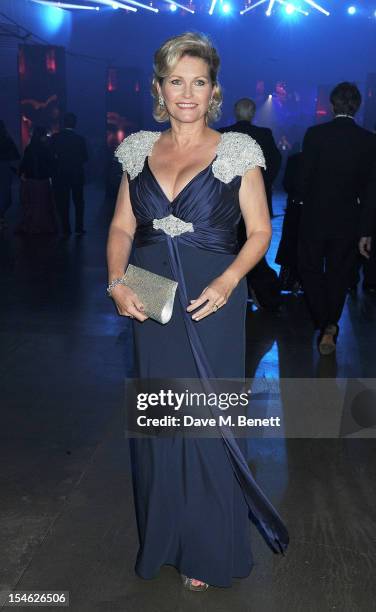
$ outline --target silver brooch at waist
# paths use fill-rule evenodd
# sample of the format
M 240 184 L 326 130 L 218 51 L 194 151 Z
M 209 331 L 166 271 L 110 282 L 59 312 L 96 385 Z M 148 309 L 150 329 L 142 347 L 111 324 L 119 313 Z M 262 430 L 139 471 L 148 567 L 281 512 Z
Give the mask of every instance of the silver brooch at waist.
M 153 219 L 153 229 L 161 229 L 172 237 L 179 235 L 186 232 L 194 232 L 193 224 L 190 222 L 186 222 L 172 214 L 160 219 Z

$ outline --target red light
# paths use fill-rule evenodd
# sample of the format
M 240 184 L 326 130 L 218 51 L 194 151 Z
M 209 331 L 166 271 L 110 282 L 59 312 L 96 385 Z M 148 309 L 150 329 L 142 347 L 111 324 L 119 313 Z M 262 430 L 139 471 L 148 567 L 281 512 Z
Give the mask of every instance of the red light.
M 19 75 L 22 77 L 24 77 L 26 73 L 26 67 L 24 51 L 21 47 L 19 50 L 18 63 L 18 67 Z
M 53 48 L 49 48 L 46 53 L 46 66 L 47 72 L 51 73 L 55 73 L 56 71 L 56 64 L 55 49 Z
M 22 115 L 21 118 L 21 136 L 22 148 L 25 149 L 25 147 L 29 144 L 30 138 L 30 134 L 32 125 L 32 121 L 24 115 Z
M 117 88 L 117 69 L 115 68 L 110 68 L 108 72 L 107 90 L 110 92 L 115 91 Z

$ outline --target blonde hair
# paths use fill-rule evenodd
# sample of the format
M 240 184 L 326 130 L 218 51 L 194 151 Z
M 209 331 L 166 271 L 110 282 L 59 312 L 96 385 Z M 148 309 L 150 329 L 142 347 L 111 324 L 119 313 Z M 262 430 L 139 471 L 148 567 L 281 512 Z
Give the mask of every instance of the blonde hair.
M 153 106 L 153 117 L 158 122 L 164 122 L 168 120 L 169 116 L 166 107 L 159 104 L 159 97 L 157 84 L 162 85 L 164 78 L 170 74 L 177 62 L 184 56 L 190 56 L 199 58 L 206 62 L 208 66 L 210 79 L 213 87 L 213 91 L 211 101 L 206 116 L 207 123 L 215 121 L 219 118 L 222 101 L 222 92 L 221 87 L 217 79 L 220 64 L 220 60 L 216 50 L 207 36 L 201 33 L 186 32 L 165 41 L 159 49 L 155 52 L 153 69 L 154 69 L 151 92 L 154 99 Z

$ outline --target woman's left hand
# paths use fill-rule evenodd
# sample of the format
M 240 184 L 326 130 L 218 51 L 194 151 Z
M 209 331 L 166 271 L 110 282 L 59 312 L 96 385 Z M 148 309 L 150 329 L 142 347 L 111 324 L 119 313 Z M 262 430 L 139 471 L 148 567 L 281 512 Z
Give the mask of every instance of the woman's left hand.
M 192 315 L 192 319 L 196 321 L 216 312 L 221 307 L 225 305 L 238 282 L 233 276 L 225 272 L 222 275 L 214 279 L 202 292 L 199 297 L 191 301 L 190 305 L 186 309 L 188 313 L 196 309 L 206 302 L 206 304 L 199 310 Z

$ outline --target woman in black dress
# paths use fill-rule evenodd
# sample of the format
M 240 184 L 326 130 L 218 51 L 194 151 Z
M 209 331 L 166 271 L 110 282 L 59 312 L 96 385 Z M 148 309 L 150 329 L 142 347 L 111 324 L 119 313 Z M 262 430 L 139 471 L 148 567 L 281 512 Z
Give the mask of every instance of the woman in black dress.
M 30 143 L 26 146 L 19 170 L 21 181 L 21 195 L 22 219 L 16 231 L 20 233 L 31 234 L 48 234 L 57 232 L 57 225 L 54 201 L 53 197 L 51 179 L 53 171 L 53 158 L 47 144 L 47 130 L 43 127 L 35 126 Z
M 174 379 L 245 378 L 245 322 L 247 298 L 246 274 L 263 256 L 269 244 L 271 231 L 267 204 L 260 167 L 265 163 L 260 147 L 247 135 L 235 133 L 220 134 L 207 126 L 219 115 L 221 91 L 217 78 L 219 58 L 210 41 L 203 35 L 187 33 L 168 40 L 155 54 L 153 89 L 155 118 L 161 122 L 169 120 L 171 127 L 163 132 L 139 132 L 128 137 L 118 147 L 116 154 L 124 170 L 108 241 L 108 262 L 110 290 L 120 315 L 132 317 L 135 346 L 135 364 L 139 379 Z M 163 564 L 173 565 L 181 574 L 184 585 L 191 590 L 204 590 L 210 585 L 231 587 L 233 577 L 249 576 L 253 563 L 249 532 L 249 517 L 254 521 L 273 550 L 281 553 L 287 548 L 288 534 L 278 514 L 255 482 L 245 459 L 245 440 L 235 440 L 230 428 L 221 426 L 216 437 L 190 438 L 171 431 L 171 436 L 134 438 L 130 441 L 136 514 L 140 544 L 135 567 L 138 576 L 147 579 L 154 578 Z M 147 318 L 137 294 L 120 282 L 128 262 L 179 282 L 171 321 L 164 325 Z M 245 220 L 248 239 L 239 253 L 237 245 L 237 227 L 242 214 Z

